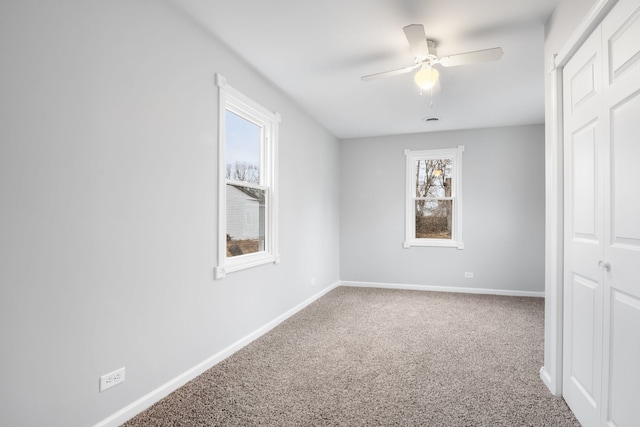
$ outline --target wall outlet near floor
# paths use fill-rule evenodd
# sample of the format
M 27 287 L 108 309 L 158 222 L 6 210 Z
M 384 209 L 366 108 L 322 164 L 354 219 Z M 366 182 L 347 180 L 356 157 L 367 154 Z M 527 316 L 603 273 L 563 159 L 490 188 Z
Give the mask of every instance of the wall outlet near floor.
M 313 286 L 316 286 L 317 284 L 317 280 L 314 276 L 314 278 L 312 278 L 310 283 L 312 287 Z
M 107 374 L 100 376 L 99 391 L 102 392 L 112 387 L 125 381 L 125 366 L 119 369 Z
M 472 272 L 465 272 L 464 275 L 465 278 L 470 279 L 474 277 L 474 273 Z

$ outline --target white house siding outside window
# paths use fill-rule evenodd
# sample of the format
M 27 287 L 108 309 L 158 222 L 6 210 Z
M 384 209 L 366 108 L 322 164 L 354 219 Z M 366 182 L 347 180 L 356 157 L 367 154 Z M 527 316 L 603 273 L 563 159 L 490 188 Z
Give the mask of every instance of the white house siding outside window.
M 268 110 L 230 86 L 222 76 L 216 74 L 216 83 L 219 88 L 219 199 L 219 225 L 218 265 L 215 270 L 216 278 L 221 279 L 228 273 L 268 263 L 279 262 L 277 239 L 277 142 L 280 115 Z
M 415 246 L 434 246 L 464 248 L 462 240 L 462 154 L 465 146 L 458 146 L 457 148 L 432 150 L 405 150 L 406 162 L 406 204 L 405 237 L 404 247 L 409 248 Z

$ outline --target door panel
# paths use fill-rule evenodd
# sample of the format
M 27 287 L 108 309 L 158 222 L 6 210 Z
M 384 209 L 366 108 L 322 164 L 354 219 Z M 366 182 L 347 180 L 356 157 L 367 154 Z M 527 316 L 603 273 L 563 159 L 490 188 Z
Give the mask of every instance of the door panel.
M 593 121 L 572 135 L 573 193 L 573 237 L 597 242 L 599 240 L 596 234 L 596 222 L 599 217 L 596 211 L 596 204 L 597 186 L 595 173 L 596 167 L 596 133 L 597 121 Z
M 600 292 L 601 288 L 600 284 L 575 274 L 572 286 L 572 293 L 571 321 L 573 325 L 581 325 L 573 330 L 571 348 L 570 378 L 572 382 L 584 395 L 591 406 L 596 408 L 599 397 L 598 389 L 600 382 L 594 371 L 595 362 L 600 360 L 600 354 L 601 333 L 596 333 L 597 327 L 594 320 L 601 316 L 595 312 L 600 311 L 597 302 L 601 299 Z
M 608 38 L 609 61 L 608 68 L 610 79 L 610 83 L 618 79 L 628 70 L 632 69 L 640 60 L 640 56 L 637 55 L 638 51 L 638 40 L 640 40 L 640 9 L 633 10 L 634 6 L 631 1 L 627 4 L 622 4 L 607 18 L 610 22 L 603 22 L 603 29 L 607 34 L 612 33 Z
M 563 336 L 563 396 L 583 426 L 597 426 L 600 418 L 602 383 L 602 353 L 604 293 L 602 284 L 603 276 L 598 264 L 602 257 L 604 242 L 602 159 L 602 121 L 600 116 L 602 105 L 601 33 L 595 31 L 564 68 L 563 79 L 564 126 L 565 218 L 564 331 Z
M 610 269 L 603 272 L 605 294 L 603 395 L 602 424 L 621 427 L 638 425 L 640 418 L 640 276 L 640 143 L 640 31 L 640 0 L 620 0 L 602 23 L 603 57 L 609 59 L 604 69 L 605 79 L 603 108 L 605 112 L 602 116 L 608 130 L 605 135 L 608 148 L 605 152 L 605 169 L 603 173 L 607 195 L 604 208 L 605 231 L 603 260 L 610 265 Z
M 612 208 L 612 235 L 614 244 L 631 245 L 640 249 L 640 170 L 638 163 L 640 156 L 640 144 L 638 140 L 640 133 L 640 95 L 636 93 L 611 109 L 611 155 L 612 180 L 611 184 Z
M 595 54 L 587 59 L 580 69 L 570 78 L 570 87 L 571 99 L 570 103 L 572 114 L 576 114 L 579 109 L 592 97 L 597 95 L 596 84 L 596 75 L 598 71 L 596 68 L 596 61 L 597 57 Z
M 638 404 L 640 371 L 640 332 L 637 326 L 640 325 L 640 299 L 617 291 L 612 292 L 610 347 L 609 400 L 608 415 L 607 420 L 610 425 L 621 426 L 632 426 L 637 425 L 640 419 L 640 405 Z

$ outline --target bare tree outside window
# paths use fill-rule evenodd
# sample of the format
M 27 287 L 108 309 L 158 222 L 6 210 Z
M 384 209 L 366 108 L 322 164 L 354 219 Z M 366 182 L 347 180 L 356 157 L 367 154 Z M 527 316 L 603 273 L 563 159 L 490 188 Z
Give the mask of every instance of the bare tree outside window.
M 230 180 L 259 184 L 260 182 L 260 174 L 259 165 L 242 161 L 236 161 L 232 164 L 228 163 L 226 165 L 226 178 Z
M 433 159 L 417 160 L 415 164 L 416 183 L 415 194 L 416 198 L 415 203 L 415 238 L 443 239 L 452 239 L 453 202 L 452 195 L 452 160 L 448 158 L 441 159 Z

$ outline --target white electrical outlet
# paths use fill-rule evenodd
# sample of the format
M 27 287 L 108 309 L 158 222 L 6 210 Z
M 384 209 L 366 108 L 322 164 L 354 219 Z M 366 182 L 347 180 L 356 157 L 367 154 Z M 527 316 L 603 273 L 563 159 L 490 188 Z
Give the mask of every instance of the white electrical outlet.
M 99 391 L 102 392 L 112 387 L 125 381 L 125 368 L 123 367 L 119 369 L 107 374 L 100 376 Z
M 311 279 L 311 286 L 316 286 L 317 284 L 317 280 L 315 277 Z
M 472 272 L 465 272 L 464 275 L 465 278 L 469 279 L 474 277 L 474 273 Z

